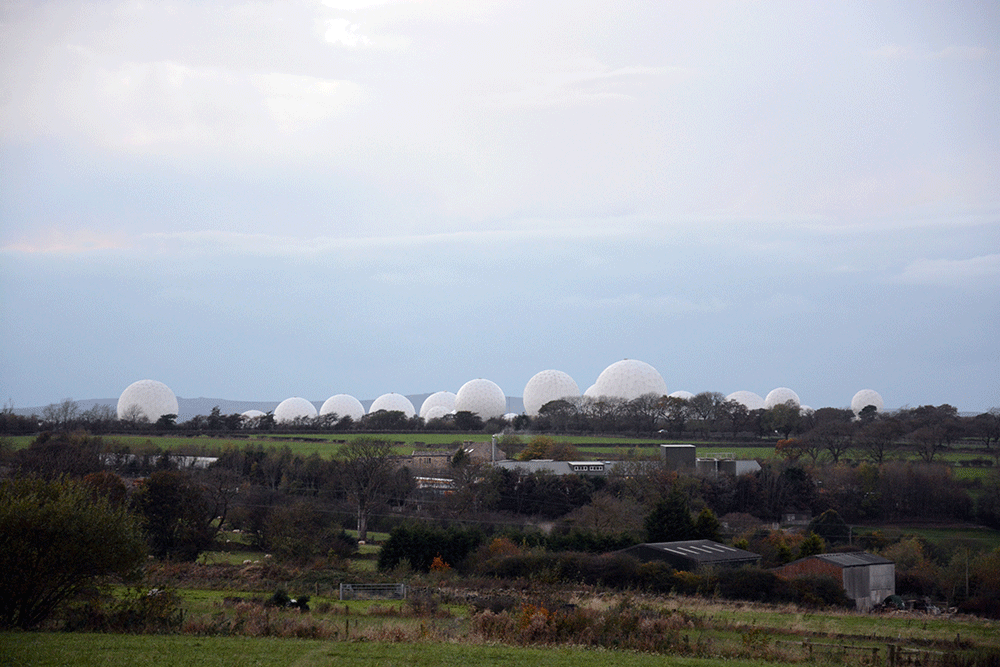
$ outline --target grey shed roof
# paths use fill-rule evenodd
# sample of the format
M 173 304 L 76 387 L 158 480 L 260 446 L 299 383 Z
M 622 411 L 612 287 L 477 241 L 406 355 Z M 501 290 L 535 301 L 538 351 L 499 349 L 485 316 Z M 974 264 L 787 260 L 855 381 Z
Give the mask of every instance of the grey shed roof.
M 708 563 L 722 561 L 730 561 L 736 559 L 756 559 L 760 556 L 747 551 L 708 540 L 692 540 L 686 541 L 655 543 L 645 543 L 646 547 L 695 560 L 701 563 Z
M 705 566 L 716 564 L 738 565 L 760 561 L 760 555 L 747 551 L 708 540 L 690 540 L 684 541 L 653 543 L 644 543 L 622 550 L 643 560 L 659 559 L 671 562 L 676 567 L 684 567 L 688 565 Z
M 837 553 L 819 554 L 814 557 L 816 558 L 843 568 L 861 566 L 883 564 L 891 564 L 893 561 L 880 556 L 864 552 L 853 552 L 849 553 Z

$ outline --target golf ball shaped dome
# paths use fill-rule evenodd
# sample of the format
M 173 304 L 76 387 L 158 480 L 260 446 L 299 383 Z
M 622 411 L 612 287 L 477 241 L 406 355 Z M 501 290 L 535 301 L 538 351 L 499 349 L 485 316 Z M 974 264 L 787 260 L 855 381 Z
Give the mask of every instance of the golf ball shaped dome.
M 631 400 L 647 394 L 653 394 L 657 396 L 663 396 L 668 393 L 666 384 L 659 372 L 649 364 L 638 360 L 626 359 L 608 366 L 598 377 L 594 386 L 595 395 L 621 398 L 627 400 Z
M 349 417 L 355 421 L 360 420 L 365 414 L 364 408 L 360 401 L 353 396 L 345 394 L 338 394 L 328 398 L 323 404 L 319 413 L 321 415 L 334 414 L 339 418 Z
M 422 418 L 426 421 L 430 421 L 434 419 L 440 419 L 452 413 L 452 411 L 445 406 L 441 405 L 433 405 L 424 412 L 422 406 Z
M 765 403 L 764 398 L 753 392 L 743 390 L 732 393 L 726 397 L 726 401 L 735 401 L 743 405 L 749 411 L 763 409 Z
M 388 393 L 380 396 L 373 402 L 369 409 L 369 414 L 373 414 L 381 410 L 402 412 L 408 419 L 414 416 L 416 413 L 415 409 L 410 400 L 404 396 L 396 393 Z
M 454 407 L 456 396 L 454 393 L 447 391 L 438 391 L 425 399 L 420 408 L 420 416 L 425 419 L 430 419 L 427 414 L 431 408 L 437 407 L 441 407 L 445 408 L 445 415 L 455 409 Z
M 275 409 L 274 414 L 274 418 L 277 423 L 289 423 L 301 418 L 312 418 L 317 416 L 317 411 L 315 407 L 311 402 L 304 398 L 298 397 L 293 397 L 283 400 Z
M 580 397 L 579 385 L 567 373 L 556 370 L 544 370 L 533 376 L 525 386 L 523 394 L 523 401 L 525 413 L 532 417 L 538 416 L 540 408 L 548 402 L 569 397 Z
M 764 405 L 765 409 L 769 409 L 777 405 L 791 402 L 795 408 L 799 408 L 800 402 L 798 395 L 791 389 L 784 387 L 780 387 L 770 391 L 764 400 Z
M 506 413 L 506 398 L 502 389 L 492 381 L 485 379 L 475 379 L 465 383 L 457 392 L 454 408 L 456 412 L 469 411 L 486 420 L 499 417 Z
M 688 391 L 680 390 L 668 394 L 670 397 L 679 398 L 685 400 L 689 400 L 694 398 L 694 394 Z
M 884 411 L 884 403 L 882 397 L 877 391 L 870 389 L 864 389 L 857 392 L 852 399 L 851 404 L 851 408 L 855 415 L 859 415 L 864 408 L 870 405 L 874 405 L 878 412 Z
M 121 393 L 117 406 L 117 415 L 119 419 L 136 417 L 135 408 L 141 411 L 141 415 L 151 422 L 155 422 L 164 415 L 170 414 L 177 415 L 179 410 L 177 398 L 172 390 L 166 384 L 154 380 L 146 379 L 132 383 Z
M 259 418 L 265 416 L 265 413 L 260 410 L 252 409 L 241 413 L 241 416 L 245 422 L 246 421 L 253 419 Z

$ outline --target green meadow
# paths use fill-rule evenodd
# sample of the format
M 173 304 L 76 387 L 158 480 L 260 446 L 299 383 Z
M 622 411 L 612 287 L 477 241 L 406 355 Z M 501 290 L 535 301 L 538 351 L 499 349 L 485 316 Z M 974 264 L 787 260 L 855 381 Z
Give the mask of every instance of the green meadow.
M 548 667 L 708 667 L 719 664 L 718 660 L 568 647 L 539 648 L 447 643 L 402 643 L 237 637 L 109 635 L 101 634 L 0 633 L 0 665 L 14 667 L 173 667 L 466 667 L 507 667 L 511 665 L 544 665 Z M 731 659 L 724 664 L 734 667 L 780 666 L 786 663 Z

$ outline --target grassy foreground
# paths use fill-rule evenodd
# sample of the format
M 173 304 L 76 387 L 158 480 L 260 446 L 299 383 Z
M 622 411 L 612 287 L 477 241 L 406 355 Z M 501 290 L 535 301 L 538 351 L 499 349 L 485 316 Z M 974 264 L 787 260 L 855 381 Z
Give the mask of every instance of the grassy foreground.
M 0 633 L 0 667 L 125 667 L 155 665 L 159 667 L 299 667 L 344 666 L 351 667 L 466 666 L 473 664 L 478 667 L 543 664 L 547 667 L 707 667 L 718 664 L 717 660 L 574 648 L 522 648 L 501 646 L 436 643 L 417 643 L 413 644 L 232 637 L 199 637 L 168 635 L 122 635 L 67 633 Z M 746 660 L 726 660 L 733 667 L 780 667 L 781 663 Z

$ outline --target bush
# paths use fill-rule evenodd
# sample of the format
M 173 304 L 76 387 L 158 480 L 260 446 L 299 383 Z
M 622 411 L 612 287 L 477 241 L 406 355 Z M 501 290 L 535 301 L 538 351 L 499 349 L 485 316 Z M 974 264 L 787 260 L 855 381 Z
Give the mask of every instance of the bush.
M 467 529 L 451 528 L 445 529 L 416 525 L 411 526 L 404 525 L 394 528 L 379 554 L 378 569 L 384 572 L 391 571 L 406 560 L 415 571 L 429 572 L 436 558 L 440 557 L 442 562 L 459 571 L 466 569 L 469 557 L 484 541 L 484 535 L 477 529 Z
M 65 479 L 50 482 L 29 478 L 4 481 L 0 487 L 0 591 L 0 627 L 34 627 L 45 621 L 62 605 L 101 584 L 111 575 L 133 579 L 147 556 L 144 539 L 138 520 L 124 508 L 111 504 L 106 497 L 95 496 L 90 486 Z
M 853 607 L 854 603 L 847 596 L 842 584 L 833 576 L 812 575 L 799 577 L 791 580 L 790 584 L 797 596 L 795 601 L 803 605 L 818 607 L 826 606 L 845 607 Z
M 121 599 L 108 595 L 92 600 L 78 607 L 71 608 L 68 612 L 64 629 L 72 631 L 130 633 L 152 633 L 173 632 L 181 627 L 184 616 L 180 596 L 173 591 L 155 588 L 150 590 L 134 589 Z
M 781 583 L 780 579 L 771 572 L 751 567 L 745 567 L 737 569 L 720 571 L 717 577 L 717 582 L 719 593 L 723 598 L 757 601 L 776 601 L 780 597 L 778 593 Z
M 602 611 L 569 607 L 551 609 L 539 604 L 522 603 L 519 608 L 497 613 L 487 610 L 475 615 L 472 620 L 473 632 L 486 640 L 517 644 L 567 644 L 623 650 L 664 653 L 693 653 L 693 647 L 681 637 L 695 626 L 691 619 L 677 612 L 636 609 L 624 604 Z
M 304 562 L 320 556 L 326 556 L 332 558 L 347 558 L 355 554 L 358 549 L 356 541 L 349 537 L 339 524 L 312 504 L 301 502 L 290 506 L 275 508 L 265 522 L 263 533 L 263 546 L 279 560 L 294 562 Z

